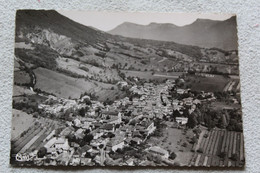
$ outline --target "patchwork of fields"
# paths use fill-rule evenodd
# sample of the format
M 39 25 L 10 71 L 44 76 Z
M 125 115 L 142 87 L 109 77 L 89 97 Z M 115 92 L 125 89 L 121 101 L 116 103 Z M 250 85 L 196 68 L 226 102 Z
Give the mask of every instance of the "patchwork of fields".
M 129 76 L 132 77 L 139 77 L 139 78 L 148 80 L 150 79 L 155 80 L 153 79 L 160 81 L 162 81 L 166 79 L 176 79 L 184 73 L 182 72 L 168 72 L 170 73 L 156 72 L 154 75 L 153 72 L 149 71 L 142 71 L 126 70 L 122 70 L 120 71 L 124 72 L 127 77 Z
M 245 160 L 244 153 L 244 145 L 243 141 L 244 141 L 242 133 L 238 132 L 223 130 L 214 130 L 210 131 L 202 131 L 202 132 L 198 141 L 193 147 L 194 154 L 190 163 L 190 166 L 202 166 L 206 167 L 213 166 L 218 166 L 222 167 L 227 166 L 231 167 L 239 166 L 243 166 L 244 158 Z
M 240 84 L 239 79 L 234 79 L 230 81 L 229 81 L 226 86 L 225 86 L 223 90 L 224 92 L 231 91 L 239 91 L 240 88 Z
M 54 127 L 58 127 L 56 122 L 52 121 L 48 119 L 43 119 L 39 122 L 35 123 L 30 123 L 30 125 L 26 126 L 25 125 L 26 129 L 23 131 L 21 132 L 25 133 L 12 139 L 12 153 L 25 153 L 30 152 L 34 150 L 38 150 L 45 144 L 44 139 L 56 128 Z
M 119 97 L 123 95 L 123 92 L 117 89 L 116 85 L 111 84 L 88 80 L 81 78 L 74 78 L 54 71 L 43 68 L 37 68 L 34 72 L 36 76 L 37 81 L 35 87 L 40 89 L 49 93 L 51 93 L 59 97 L 68 98 L 79 98 L 81 94 L 86 92 L 89 93 L 93 93 L 99 96 L 99 100 L 103 101 L 107 99 L 108 98 L 112 100 L 114 97 L 119 96 Z
M 214 75 L 214 77 L 205 77 L 192 75 L 188 75 L 185 80 L 185 83 L 188 87 L 190 85 L 192 90 L 197 91 L 214 92 L 218 92 L 218 91 L 222 92 L 230 80 L 230 79 L 221 75 Z

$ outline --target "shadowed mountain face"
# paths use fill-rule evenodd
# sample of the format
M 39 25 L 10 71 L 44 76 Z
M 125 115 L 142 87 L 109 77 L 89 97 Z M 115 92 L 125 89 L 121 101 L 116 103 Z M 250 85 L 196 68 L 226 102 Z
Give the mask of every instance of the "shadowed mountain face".
M 157 40 L 167 41 L 171 41 L 182 44 L 199 46 L 202 47 L 213 48 L 213 47 L 222 49 L 227 50 L 237 50 L 237 39 L 236 18 L 235 16 L 223 21 L 216 21 L 204 19 L 198 19 L 194 22 L 192 24 L 180 27 L 172 24 L 164 24 L 152 23 L 148 25 L 140 25 L 126 22 L 118 26 L 109 32 L 111 34 L 134 38 L 148 39 Z
M 18 10 L 17 12 L 16 23 L 16 37 L 22 30 L 23 34 L 35 32 L 35 27 L 38 27 L 40 29 L 46 29 L 50 30 L 55 33 L 66 36 L 70 38 L 75 41 L 75 40 L 80 41 L 84 41 L 88 43 L 94 43 L 108 38 L 109 34 L 107 34 L 98 30 L 80 24 L 75 22 L 53 10 L 47 10 L 49 11 L 43 10 Z M 25 30 L 22 29 L 25 28 Z

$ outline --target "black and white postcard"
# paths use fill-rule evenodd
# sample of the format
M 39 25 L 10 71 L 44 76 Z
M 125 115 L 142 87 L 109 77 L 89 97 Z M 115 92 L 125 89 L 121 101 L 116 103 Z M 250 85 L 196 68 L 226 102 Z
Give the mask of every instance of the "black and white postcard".
M 62 165 L 67 166 L 157 166 L 218 167 L 244 167 L 245 163 L 243 129 L 240 90 L 237 26 L 235 14 L 171 13 L 145 13 L 70 11 L 38 10 L 18 10 L 16 16 L 14 68 L 11 144 L 10 161 L 11 165 L 28 166 Z

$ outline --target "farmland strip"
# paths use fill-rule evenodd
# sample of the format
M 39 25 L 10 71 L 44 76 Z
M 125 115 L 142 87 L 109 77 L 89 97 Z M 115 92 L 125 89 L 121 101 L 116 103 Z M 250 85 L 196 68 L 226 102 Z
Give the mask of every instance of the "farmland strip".
M 207 165 L 208 160 L 208 156 L 205 156 L 204 163 L 203 161 L 203 166 L 206 167 Z
M 209 147 L 209 144 L 211 140 L 212 136 L 212 131 L 210 131 L 208 135 L 207 140 L 205 144 L 205 147 L 203 149 L 205 154 L 209 153 L 207 151 Z
M 207 167 L 210 167 L 211 166 L 212 158 L 210 155 L 207 162 Z
M 222 154 L 225 150 L 226 143 L 228 134 L 228 133 L 225 129 L 224 134 L 224 136 L 221 148 L 221 152 Z
M 195 162 L 195 166 L 198 166 L 201 155 L 202 154 L 198 154 L 198 155 Z
M 202 143 L 201 141 L 200 148 L 203 150 L 203 154 L 205 152 L 204 147 L 205 149 L 205 144 L 207 140 L 208 139 L 203 136 Z M 208 135 L 208 132 L 207 131 L 204 133 Z
M 194 166 L 196 159 L 198 155 L 197 153 L 194 153 L 193 157 L 191 161 L 191 164 L 189 165 Z
M 228 167 L 231 167 L 232 166 L 232 162 L 230 161 L 228 161 Z
M 20 151 L 20 153 L 23 153 L 27 151 L 27 149 L 29 149 L 33 144 L 46 130 L 43 130 L 41 131 L 28 142 Z
M 217 166 L 216 162 L 217 164 L 217 160 L 218 158 L 214 156 L 212 156 L 211 165 L 212 166 Z
M 50 133 L 51 135 L 52 126 L 54 125 L 50 125 L 50 128 L 47 130 L 49 131 L 47 131 L 37 139 L 34 143 L 30 148 L 31 149 L 35 148 L 33 149 L 38 150 L 40 148 L 41 144 L 46 143 L 42 141 L 47 138 L 49 135 Z
M 17 146 L 18 145 L 26 139 L 28 135 L 31 135 L 34 131 L 36 129 L 40 127 L 40 124 L 36 124 L 38 125 L 32 125 L 30 130 L 25 134 L 27 135 L 23 135 L 25 136 L 19 138 L 18 140 L 13 143 L 13 146 Z M 28 130 L 30 128 L 29 126 Z
M 234 136 L 234 141 L 233 139 L 234 143 L 233 141 L 233 147 L 232 154 L 236 154 L 237 140 L 237 133 L 235 131 Z
M 17 153 L 30 141 L 33 137 L 41 131 L 41 129 L 36 129 L 38 130 L 34 131 L 34 133 L 30 134 L 32 135 L 27 136 L 27 138 L 17 146 L 14 148 L 14 152 Z
M 224 88 L 223 91 L 226 92 L 231 84 L 233 82 L 231 81 L 230 80 Z
M 196 151 L 199 149 L 200 145 L 201 144 L 204 137 L 203 137 L 205 133 L 205 131 L 202 131 L 200 134 L 199 139 L 195 148 L 195 152 Z
M 231 134 L 229 147 L 228 152 L 228 157 L 231 158 L 233 145 L 234 137 L 234 133 L 232 130 Z
M 221 167 L 225 166 L 224 165 L 224 161 L 222 160 L 220 160 L 219 165 Z
M 219 166 L 220 162 L 220 158 L 218 157 L 216 157 L 215 165 L 213 166 Z
M 199 166 L 203 166 L 204 158 L 205 160 L 205 156 L 206 155 L 202 154 L 199 162 Z
M 240 161 L 244 160 L 244 140 L 243 135 L 244 134 L 240 133 Z
M 220 156 L 218 155 L 221 153 L 221 149 L 223 141 L 224 136 L 224 132 L 222 129 L 220 132 L 220 135 L 217 147 L 216 146 L 216 151 L 214 153 L 214 155 Z
M 212 151 L 215 143 L 215 140 L 217 131 L 215 129 L 213 132 L 211 141 L 210 146 L 208 152 L 208 154 L 211 154 Z
M 231 140 L 230 141 L 231 133 L 232 132 L 228 131 L 227 130 L 228 134 L 225 146 L 225 151 L 224 152 L 228 154 L 229 146 L 229 144 Z
M 237 143 L 236 147 L 236 151 L 238 158 L 238 162 L 240 159 L 240 139 L 241 137 L 239 132 L 237 134 L 237 138 L 236 143 Z
M 212 154 L 212 155 L 216 155 L 216 152 L 219 145 L 219 140 L 221 137 L 221 131 L 217 131 L 217 135 L 216 142 L 213 149 Z
M 225 167 L 228 166 L 228 161 L 229 161 L 227 157 L 224 159 L 224 165 Z
M 216 131 L 212 131 L 212 132 L 209 143 L 207 149 L 207 154 L 209 154 L 211 149 L 214 138 L 215 132 Z

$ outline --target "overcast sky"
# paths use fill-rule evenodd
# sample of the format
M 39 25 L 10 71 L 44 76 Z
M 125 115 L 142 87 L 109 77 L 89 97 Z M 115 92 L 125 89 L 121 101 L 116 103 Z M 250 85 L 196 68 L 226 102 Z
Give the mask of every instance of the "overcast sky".
M 144 25 L 148 25 L 152 22 L 161 23 L 171 23 L 180 26 L 190 24 L 199 18 L 205 19 L 220 20 L 225 20 L 229 18 L 235 14 L 226 14 L 204 13 L 201 14 L 197 13 L 153 13 L 141 12 L 137 13 L 125 12 L 97 12 L 75 11 L 57 11 L 61 14 L 77 22 L 87 26 L 91 26 L 103 31 L 108 31 L 113 29 L 124 22 L 130 22 Z

